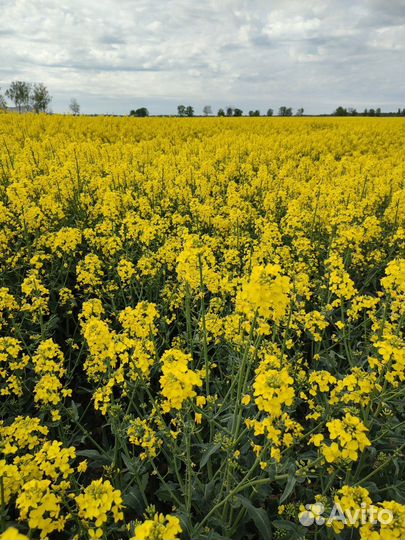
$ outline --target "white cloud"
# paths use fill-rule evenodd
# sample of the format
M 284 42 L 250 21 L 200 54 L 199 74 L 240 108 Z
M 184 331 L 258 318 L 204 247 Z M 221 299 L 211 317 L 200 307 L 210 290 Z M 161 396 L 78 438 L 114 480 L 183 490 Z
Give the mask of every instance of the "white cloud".
M 405 46 L 404 42 L 405 28 L 405 24 L 396 26 L 379 28 L 378 28 L 369 42 L 371 46 L 377 49 L 381 49 L 395 51 L 399 51 L 404 50 Z
M 231 104 L 245 108 L 276 108 L 281 105 L 302 106 L 309 112 L 329 111 L 334 105 L 403 107 L 404 76 L 403 51 L 405 44 L 405 0 L 305 0 L 173 0 L 169 1 L 157 0 L 65 0 L 62 4 L 51 0 L 0 0 L 0 48 L 2 56 L 0 67 L 0 86 L 6 87 L 13 78 L 45 82 L 54 96 L 54 109 L 64 111 L 71 95 L 76 95 L 82 104 L 82 110 L 90 112 L 125 112 L 137 104 L 148 105 L 153 112 L 174 112 L 178 102 L 193 103 L 197 109 L 207 103 L 217 106 Z

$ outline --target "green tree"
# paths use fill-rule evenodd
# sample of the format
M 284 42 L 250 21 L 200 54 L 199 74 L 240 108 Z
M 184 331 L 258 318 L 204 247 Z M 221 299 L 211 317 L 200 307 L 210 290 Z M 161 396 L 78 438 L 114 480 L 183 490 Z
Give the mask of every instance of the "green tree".
M 348 113 L 347 109 L 342 107 L 343 106 L 339 106 L 334 112 L 334 116 L 347 116 L 348 114 Z
M 189 105 L 189 106 L 186 107 L 186 109 L 185 113 L 187 117 L 193 117 L 194 115 L 194 111 L 193 107 Z
M 304 112 L 304 108 L 298 108 L 296 112 L 296 116 L 303 116 Z
M 72 98 L 70 102 L 69 107 L 73 115 L 79 115 L 80 111 L 80 106 L 76 98 Z
M 18 109 L 19 112 L 21 112 L 21 107 L 24 106 L 27 108 L 29 107 L 31 86 L 30 84 L 24 81 L 13 81 L 10 85 L 6 92 L 6 96 L 13 102 Z
M 283 106 L 279 108 L 279 116 L 292 116 L 292 108 L 290 107 Z
M 212 107 L 209 105 L 205 105 L 207 106 L 204 106 L 203 110 L 203 114 L 206 116 L 212 115 Z
M 130 112 L 130 116 L 141 117 L 145 117 L 149 116 L 149 112 L 147 108 L 146 107 L 142 107 L 135 110 L 131 110 Z
M 8 107 L 7 106 L 5 98 L 1 92 L 0 93 L 0 110 L 4 110 Z M 1 91 L 1 86 L 0 89 Z
M 274 112 L 272 108 L 269 108 L 267 112 L 267 116 L 271 117 L 271 115 L 272 117 Z
M 242 110 L 239 108 L 235 108 L 233 112 L 233 114 L 235 117 L 239 117 L 243 115 L 243 110 Z
M 180 105 L 177 107 L 178 115 L 178 116 L 182 117 L 186 116 L 186 107 L 184 105 Z
M 229 106 L 226 109 L 226 116 L 233 116 L 233 108 Z
M 225 112 L 223 108 L 220 108 L 218 111 L 217 116 L 219 117 L 223 117 L 225 116 Z
M 34 85 L 33 90 L 31 96 L 31 103 L 33 108 L 36 113 L 46 112 L 50 103 L 52 99 L 47 88 L 43 83 L 39 83 Z

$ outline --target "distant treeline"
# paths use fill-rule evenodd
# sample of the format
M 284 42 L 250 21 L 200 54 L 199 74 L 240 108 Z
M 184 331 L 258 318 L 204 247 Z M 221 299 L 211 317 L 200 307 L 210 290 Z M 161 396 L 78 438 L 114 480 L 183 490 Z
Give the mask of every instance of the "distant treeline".
M 50 112 L 49 108 L 52 98 L 46 86 L 42 83 L 38 83 L 34 84 L 23 81 L 13 81 L 3 95 L 0 87 L 0 109 L 21 112 Z M 177 114 L 169 115 L 155 115 L 158 116 L 173 116 L 184 117 L 205 116 L 232 117 L 239 117 L 244 116 L 244 111 L 237 107 L 227 106 L 223 108 L 219 108 L 216 115 L 210 105 L 205 105 L 202 110 L 202 115 L 196 114 L 193 106 L 181 104 L 177 106 Z M 362 112 L 358 112 L 355 108 L 347 108 L 340 106 L 330 114 L 310 115 L 311 116 L 368 116 L 372 117 L 389 116 L 405 116 L 405 109 L 398 108 L 397 112 L 382 112 L 381 108 L 375 108 L 366 109 Z M 304 116 L 304 108 L 297 108 L 294 113 L 293 107 L 281 106 L 276 114 L 272 108 L 268 108 L 266 114 L 261 114 L 259 109 L 249 110 L 245 116 L 256 117 L 264 116 L 271 117 L 276 115 L 281 117 Z M 130 111 L 129 116 L 142 117 L 147 117 L 150 115 L 147 107 L 141 107 Z M 71 98 L 69 105 L 69 110 L 74 115 L 80 114 L 80 106 L 76 98 Z M 14 103 L 14 107 L 7 106 L 7 99 Z M 123 116 L 121 115 L 109 115 L 112 116 Z
M 405 108 L 403 109 L 398 108 L 397 112 L 382 112 L 381 108 L 375 108 L 377 109 L 372 108 L 368 109 L 367 108 L 360 112 L 353 108 L 345 108 L 341 106 L 334 111 L 333 116 L 367 116 L 371 117 L 390 116 L 405 116 Z
M 390 116 L 405 116 L 405 109 L 398 108 L 397 112 L 383 112 L 380 107 L 375 109 L 371 108 L 360 112 L 353 108 L 345 108 L 340 106 L 330 114 L 310 115 L 311 116 L 367 116 L 371 117 Z M 214 116 L 211 106 L 204 106 L 202 115 L 196 115 L 194 108 L 190 105 L 179 105 L 177 108 L 177 115 L 162 115 L 166 116 L 191 117 L 198 116 Z M 218 109 L 216 116 L 221 117 L 239 117 L 244 116 L 243 110 L 239 108 L 235 108 L 229 107 Z M 299 108 L 294 112 L 292 107 L 283 106 L 278 109 L 278 116 L 284 117 L 299 116 L 304 116 L 304 108 Z M 249 110 L 246 116 L 255 117 L 265 116 L 270 117 L 275 116 L 274 110 L 270 107 L 263 116 L 259 110 Z M 130 111 L 129 116 L 141 117 L 145 117 L 149 116 L 149 112 L 146 106 L 138 109 Z

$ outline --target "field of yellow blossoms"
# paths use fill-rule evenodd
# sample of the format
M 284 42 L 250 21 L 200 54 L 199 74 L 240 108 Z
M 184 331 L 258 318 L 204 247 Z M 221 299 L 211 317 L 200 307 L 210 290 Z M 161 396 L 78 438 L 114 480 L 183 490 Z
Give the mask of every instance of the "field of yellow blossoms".
M 1 114 L 0 119 L 0 373 L 1 402 L 0 445 L 0 539 L 208 540 L 333 539 L 395 540 L 405 538 L 405 186 L 404 119 L 214 119 L 125 119 Z M 352 520 L 324 520 L 335 502 L 354 516 Z M 388 520 L 362 519 L 371 505 Z

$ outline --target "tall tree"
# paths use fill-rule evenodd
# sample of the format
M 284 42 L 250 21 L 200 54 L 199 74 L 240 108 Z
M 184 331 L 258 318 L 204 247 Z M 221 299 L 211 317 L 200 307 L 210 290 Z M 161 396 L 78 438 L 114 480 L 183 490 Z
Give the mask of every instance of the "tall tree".
M 10 85 L 6 92 L 6 96 L 13 102 L 18 109 L 20 113 L 23 105 L 28 109 L 30 100 L 30 95 L 31 85 L 24 81 L 13 81 Z
M 186 107 L 183 105 L 178 105 L 177 109 L 178 113 L 178 117 L 179 116 L 181 117 L 186 116 Z
M 243 115 L 243 111 L 239 108 L 235 108 L 233 112 L 233 114 L 235 117 L 239 117 Z
M 279 108 L 279 116 L 292 116 L 292 108 L 290 107 L 283 106 Z
M 191 117 L 195 116 L 194 115 L 194 111 L 193 107 L 189 105 L 188 107 L 187 105 L 186 112 L 186 116 Z
M 42 112 L 46 112 L 48 106 L 52 99 L 47 88 L 43 83 L 39 83 L 34 85 L 33 90 L 31 96 L 31 103 L 33 108 L 36 113 Z
M 217 116 L 219 117 L 223 117 L 225 116 L 225 112 L 223 108 L 220 108 L 218 111 Z
M 334 113 L 335 116 L 347 116 L 348 114 L 348 113 L 347 109 L 342 107 L 343 106 L 338 106 Z
M 203 110 L 203 114 L 206 116 L 208 116 L 212 114 L 212 107 L 209 105 L 205 105 L 207 106 L 204 106 Z
M 269 117 L 273 116 L 273 112 L 274 112 L 272 108 L 269 108 L 267 112 L 267 116 L 269 116 Z
M 142 107 L 135 110 L 131 110 L 130 112 L 130 116 L 143 117 L 145 117 L 149 116 L 149 112 L 147 108 L 146 107 Z
M 296 116 L 303 116 L 304 112 L 304 108 L 298 108 L 296 112 Z
M 7 107 L 6 101 L 5 98 L 1 92 L 1 86 L 0 88 L 0 110 L 6 109 Z
M 80 111 L 80 106 L 76 98 L 72 98 L 70 102 L 69 107 L 73 115 L 79 115 Z
M 233 108 L 229 106 L 226 109 L 226 116 L 233 116 Z

